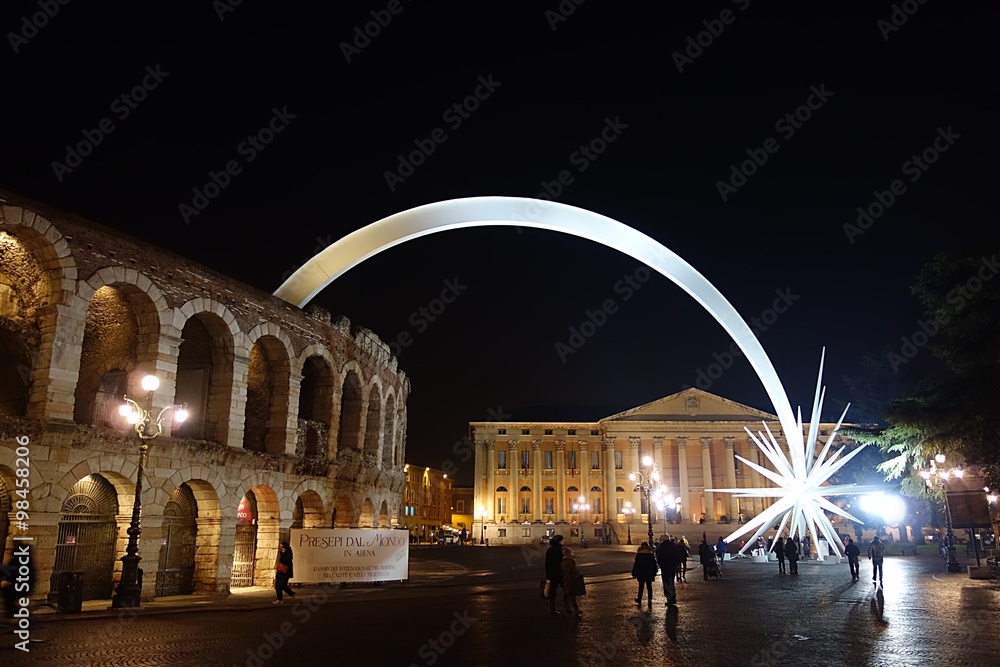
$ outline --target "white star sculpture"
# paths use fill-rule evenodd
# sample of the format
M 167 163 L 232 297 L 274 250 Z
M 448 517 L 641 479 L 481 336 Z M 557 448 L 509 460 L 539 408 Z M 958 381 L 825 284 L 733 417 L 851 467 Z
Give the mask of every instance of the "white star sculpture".
M 775 470 L 768 469 L 737 455 L 738 459 L 778 485 L 777 487 L 720 489 L 706 489 L 706 491 L 732 493 L 738 498 L 778 498 L 776 502 L 724 539 L 729 542 L 755 529 L 755 533 L 739 552 L 744 553 L 781 518 L 775 541 L 788 526 L 788 537 L 810 535 L 813 544 L 817 544 L 817 532 L 824 537 L 840 556 L 845 546 L 823 510 L 829 511 L 854 521 L 862 522 L 824 497 L 878 491 L 880 487 L 851 484 L 823 485 L 827 480 L 863 449 L 863 445 L 841 459 L 842 447 L 827 458 L 830 448 L 847 412 L 848 405 L 819 455 L 815 455 L 818 438 L 820 413 L 825 393 L 825 387 L 821 387 L 824 351 L 821 358 L 811 421 L 808 434 L 804 439 L 801 408 L 797 411 L 797 431 L 784 433 L 788 448 L 787 456 L 765 422 L 766 435 L 759 431 L 756 436 L 746 427 L 749 436 L 772 464 Z

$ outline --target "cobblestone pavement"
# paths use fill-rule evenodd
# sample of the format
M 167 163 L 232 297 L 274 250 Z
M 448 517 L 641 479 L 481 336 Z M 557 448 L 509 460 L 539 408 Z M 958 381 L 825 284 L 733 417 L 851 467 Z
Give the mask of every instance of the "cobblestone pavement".
M 660 585 L 654 586 L 654 604 L 640 609 L 634 604 L 635 588 L 624 564 L 629 552 L 596 551 L 581 561 L 590 580 L 581 618 L 552 617 L 537 593 L 538 572 L 524 570 L 520 579 L 494 581 L 466 563 L 450 565 L 455 577 L 421 586 L 338 589 L 301 588 L 298 599 L 281 606 L 271 605 L 268 591 L 252 594 L 241 608 L 209 609 L 183 605 L 120 616 L 109 612 L 36 619 L 30 653 L 15 652 L 13 635 L 0 635 L 0 665 L 284 665 L 360 663 L 371 665 L 595 666 L 600 665 L 837 665 L 961 665 L 974 667 L 1000 664 L 1000 580 L 971 580 L 966 573 L 948 574 L 938 557 L 887 558 L 883 621 L 873 611 L 874 591 L 867 562 L 862 562 L 862 581 L 851 583 L 846 565 L 801 564 L 799 576 L 779 575 L 775 564 L 727 563 L 721 579 L 705 581 L 693 563 L 687 583 L 678 584 L 678 607 L 665 607 Z M 489 557 L 498 570 L 519 572 L 522 554 L 496 549 Z M 445 555 L 436 552 L 430 560 L 443 560 Z

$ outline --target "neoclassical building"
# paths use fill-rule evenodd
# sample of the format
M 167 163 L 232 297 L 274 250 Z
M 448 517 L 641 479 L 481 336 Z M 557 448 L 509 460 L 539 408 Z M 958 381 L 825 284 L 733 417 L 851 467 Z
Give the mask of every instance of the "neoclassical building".
M 648 514 L 645 499 L 629 476 L 633 472 L 650 473 L 640 463 L 650 456 L 672 499 L 679 499 L 679 511 L 661 511 L 653 507 L 654 536 L 665 532 L 687 534 L 689 541 L 707 531 L 713 540 L 730 532 L 735 526 L 717 526 L 749 519 L 769 506 L 770 499 L 743 499 L 705 489 L 772 486 L 769 480 L 735 458 L 737 454 L 766 468 L 766 458 L 751 441 L 744 427 L 755 433 L 764 429 L 763 422 L 784 445 L 778 416 L 693 388 L 593 422 L 470 422 L 475 446 L 475 536 L 483 531 L 492 544 L 537 544 L 545 534 L 560 533 L 572 544 L 584 537 L 592 542 L 607 539 L 624 544 L 630 532 L 635 543 L 646 539 Z M 820 426 L 820 448 L 835 426 L 825 423 Z M 623 512 L 629 505 L 637 511 L 632 516 Z
M 271 584 L 278 540 L 292 527 L 387 527 L 401 524 L 408 379 L 387 346 L 370 331 L 311 306 L 306 311 L 188 260 L 95 223 L 15 196 L 0 193 L 0 542 L 6 562 L 16 541 L 28 537 L 34 546 L 38 578 L 34 597 L 44 597 L 63 572 L 84 572 L 84 599 L 110 598 L 120 574 L 135 493 L 140 441 L 117 411 L 125 394 L 155 409 L 186 403 L 191 415 L 185 423 L 173 423 L 174 410 L 165 412 L 162 434 L 151 441 L 143 476 L 140 550 L 144 598 Z M 139 384 L 146 373 L 159 376 L 160 386 L 148 397 Z M 26 473 L 31 484 L 27 495 L 17 483 Z

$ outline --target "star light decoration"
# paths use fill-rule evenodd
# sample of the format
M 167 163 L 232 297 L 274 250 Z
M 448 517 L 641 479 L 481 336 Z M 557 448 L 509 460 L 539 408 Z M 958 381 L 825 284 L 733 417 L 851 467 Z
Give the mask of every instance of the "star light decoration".
M 811 420 L 808 433 L 804 438 L 801 408 L 797 412 L 797 430 L 784 433 L 788 449 L 787 456 L 767 425 L 763 424 L 766 434 L 760 431 L 755 435 L 745 427 L 749 436 L 772 464 L 773 471 L 737 455 L 739 460 L 775 483 L 778 487 L 715 489 L 705 491 L 732 493 L 738 498 L 778 498 L 771 506 L 724 539 L 728 542 L 756 529 L 753 536 L 739 552 L 743 553 L 753 547 L 757 539 L 770 529 L 780 517 L 781 521 L 775 539 L 782 534 L 787 526 L 789 536 L 809 534 L 813 544 L 817 544 L 817 534 L 822 535 L 840 556 L 846 549 L 824 510 L 861 523 L 859 519 L 830 502 L 825 496 L 832 496 L 880 491 L 880 487 L 851 484 L 829 485 L 824 483 L 863 449 L 864 444 L 842 458 L 843 446 L 827 458 L 832 444 L 850 405 L 848 404 L 819 454 L 815 455 L 818 441 L 820 413 L 825 394 L 822 379 L 824 349 L 821 359 Z

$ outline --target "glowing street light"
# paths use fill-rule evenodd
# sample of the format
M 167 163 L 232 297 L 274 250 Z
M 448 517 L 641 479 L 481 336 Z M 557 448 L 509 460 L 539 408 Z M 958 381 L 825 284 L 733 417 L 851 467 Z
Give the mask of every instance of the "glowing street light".
M 654 490 L 658 499 L 665 489 L 659 485 L 660 474 L 651 456 L 645 456 L 642 460 L 642 466 L 645 471 L 636 471 L 629 474 L 629 480 L 636 482 L 634 490 L 643 493 L 647 510 L 648 536 L 648 543 L 652 548 L 653 542 L 653 525 L 652 504 L 654 500 Z
M 955 542 L 950 514 L 950 506 L 948 498 L 946 483 L 951 476 L 960 479 L 965 475 L 963 469 L 959 467 L 948 470 L 938 468 L 939 464 L 943 465 L 946 459 L 945 454 L 937 454 L 931 463 L 929 468 L 920 471 L 920 475 L 925 481 L 929 490 L 936 484 L 940 485 L 945 501 L 946 536 L 948 556 L 947 567 L 947 572 L 961 572 L 961 566 L 957 559 Z
M 627 544 L 632 545 L 631 535 L 630 531 L 631 521 L 632 516 L 636 511 L 631 502 L 625 502 L 625 504 L 622 513 L 626 516 L 627 528 Z

